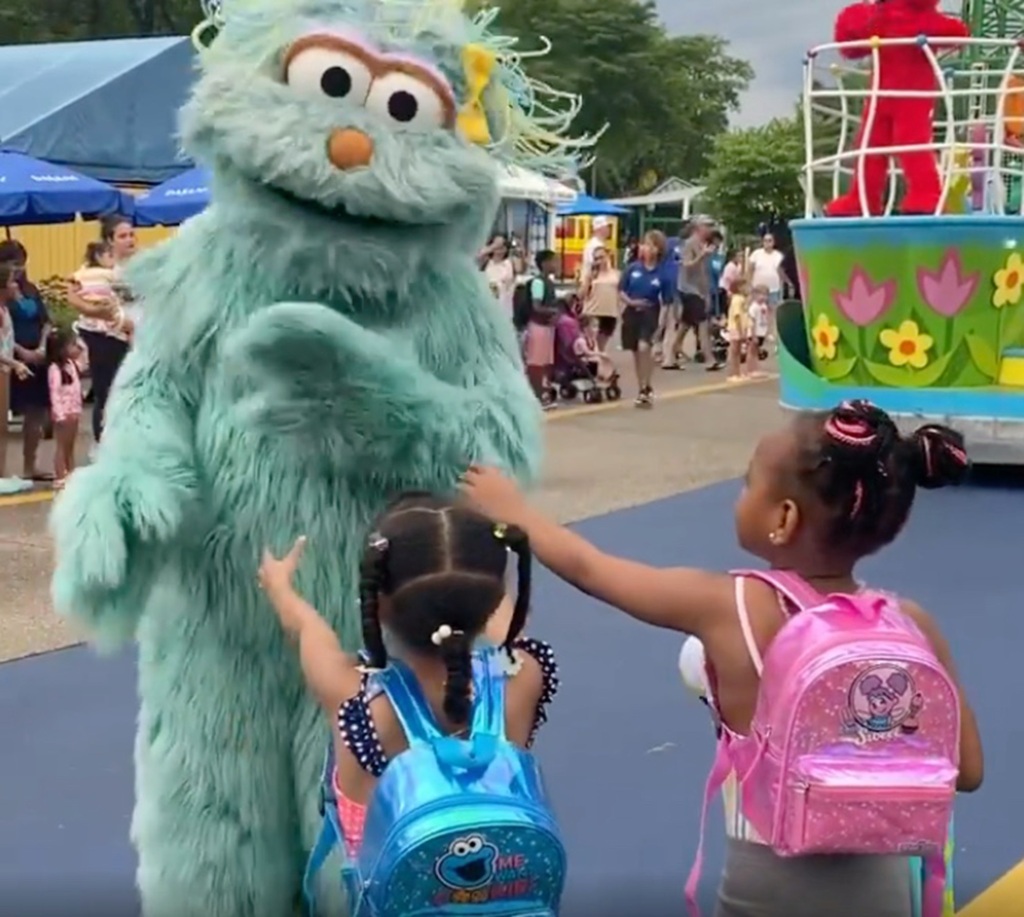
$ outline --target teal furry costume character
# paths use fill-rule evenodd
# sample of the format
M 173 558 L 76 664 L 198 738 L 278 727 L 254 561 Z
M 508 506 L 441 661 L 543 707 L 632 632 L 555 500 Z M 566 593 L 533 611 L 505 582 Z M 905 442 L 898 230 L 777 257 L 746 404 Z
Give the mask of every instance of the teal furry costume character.
M 472 261 L 497 211 L 497 164 L 504 160 L 555 166 L 591 141 L 560 140 L 577 105 L 543 107 L 537 86 L 523 76 L 511 43 L 489 34 L 490 13 L 472 19 L 447 0 L 236 0 L 197 30 L 202 72 L 182 119 L 185 147 L 213 171 L 213 205 L 172 239 L 139 258 L 129 279 L 146 304 L 139 340 L 119 373 L 97 462 L 75 474 L 53 511 L 58 558 L 52 591 L 57 609 L 87 626 L 101 646 L 138 640 L 140 707 L 136 746 L 136 804 L 131 833 L 139 855 L 138 882 L 146 917 L 282 917 L 297 902 L 305 856 L 320 826 L 316 795 L 325 735 L 294 658 L 256 584 L 256 566 L 262 547 L 282 548 L 298 534 L 309 535 L 309 552 L 299 587 L 353 647 L 358 639 L 357 565 L 370 521 L 398 491 L 449 489 L 470 460 L 496 462 L 526 481 L 536 474 L 541 446 L 538 408 L 524 379 L 513 331 Z

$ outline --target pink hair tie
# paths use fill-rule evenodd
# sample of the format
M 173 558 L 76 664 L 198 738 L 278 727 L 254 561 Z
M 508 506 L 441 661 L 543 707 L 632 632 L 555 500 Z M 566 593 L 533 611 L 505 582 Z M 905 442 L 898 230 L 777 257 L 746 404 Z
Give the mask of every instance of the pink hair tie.
M 854 499 L 849 518 L 852 520 L 858 517 L 863 502 L 864 490 L 862 481 L 857 479 L 854 490 Z
M 824 430 L 832 438 L 840 442 L 855 447 L 864 448 L 876 443 L 878 433 L 865 421 L 859 418 L 851 418 L 843 417 L 839 411 L 826 421 Z

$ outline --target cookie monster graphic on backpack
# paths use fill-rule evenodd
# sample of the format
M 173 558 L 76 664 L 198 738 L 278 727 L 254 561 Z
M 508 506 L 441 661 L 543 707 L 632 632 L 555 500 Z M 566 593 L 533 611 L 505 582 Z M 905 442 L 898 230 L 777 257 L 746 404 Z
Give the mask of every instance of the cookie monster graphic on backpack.
M 435 866 L 435 875 L 447 887 L 456 890 L 471 890 L 485 887 L 494 879 L 499 853 L 498 848 L 487 842 L 479 833 L 456 839 L 449 847 L 448 852 L 439 859 Z

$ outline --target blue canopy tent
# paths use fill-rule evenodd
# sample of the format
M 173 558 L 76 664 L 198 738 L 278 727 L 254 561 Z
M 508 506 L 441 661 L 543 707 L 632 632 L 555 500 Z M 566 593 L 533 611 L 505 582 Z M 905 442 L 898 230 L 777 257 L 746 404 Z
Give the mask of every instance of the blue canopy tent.
M 0 151 L 0 226 L 30 225 L 70 222 L 80 215 L 88 218 L 115 212 L 129 214 L 133 211 L 133 198 L 118 189 L 65 168 L 10 151 Z
M 0 144 L 5 148 L 57 164 L 105 182 L 155 184 L 167 180 L 192 164 L 181 154 L 178 141 L 178 111 L 187 98 L 196 73 L 194 47 L 188 37 L 149 37 L 0 47 Z
M 560 216 L 613 216 L 626 215 L 630 214 L 630 209 L 584 194 L 579 194 L 574 201 L 564 204 L 557 209 L 556 214 Z
M 194 168 L 156 187 L 136 200 L 135 221 L 138 226 L 176 226 L 201 212 L 210 203 L 209 174 L 204 168 Z

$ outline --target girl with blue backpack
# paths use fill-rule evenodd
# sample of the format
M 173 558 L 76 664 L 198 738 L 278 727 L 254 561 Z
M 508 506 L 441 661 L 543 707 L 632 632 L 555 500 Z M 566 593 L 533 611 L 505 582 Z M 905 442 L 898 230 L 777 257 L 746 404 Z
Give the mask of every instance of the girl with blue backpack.
M 305 540 L 301 538 L 283 559 L 265 552 L 258 579 L 287 633 L 296 640 L 307 685 L 326 712 L 331 728 L 322 785 L 323 831 L 309 861 L 304 889 L 310 914 L 316 911 L 317 876 L 337 848 L 345 859 L 341 878 L 353 917 L 400 917 L 404 915 L 556 915 L 565 875 L 565 854 L 536 763 L 528 751 L 558 686 L 556 663 L 549 645 L 521 636 L 530 602 L 531 553 L 523 532 L 436 496 L 413 494 L 397 500 L 378 521 L 362 559 L 360 592 L 364 650 L 358 657 L 345 654 L 333 630 L 293 587 Z M 518 589 L 511 615 L 505 600 L 509 555 L 517 557 Z
M 660 569 L 609 555 L 528 505 L 513 482 L 494 469 L 470 469 L 463 489 L 479 510 L 523 528 L 539 561 L 569 583 L 646 623 L 699 637 L 705 651 L 710 703 L 718 725 L 718 745 L 704 806 L 733 778 L 736 788 L 715 917 L 819 917 L 829 913 L 911 917 L 916 905 L 909 858 L 921 855 L 929 869 L 920 901 L 923 917 L 940 917 L 943 905 L 945 851 L 955 792 L 978 789 L 984 765 L 978 727 L 955 674 L 950 649 L 933 619 L 915 603 L 863 587 L 854 574 L 858 562 L 893 542 L 907 522 L 918 487 L 935 488 L 962 482 L 969 468 L 962 437 L 947 428 L 931 424 L 904 438 L 889 415 L 866 402 L 847 402 L 828 413 L 803 416 L 757 443 L 735 511 L 739 544 L 769 567 L 724 574 L 688 568 Z M 686 889 L 690 914 L 699 913 L 696 896 L 701 850 Z

